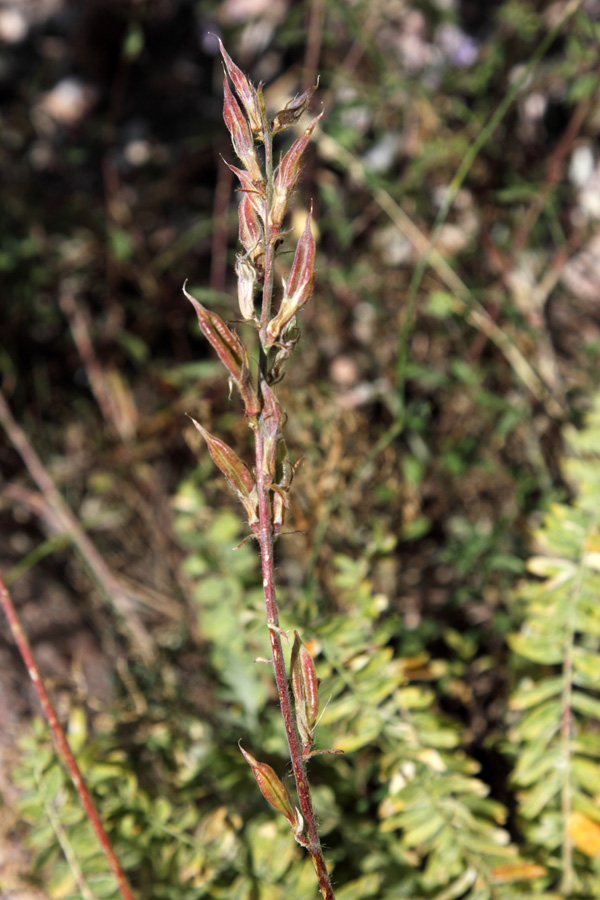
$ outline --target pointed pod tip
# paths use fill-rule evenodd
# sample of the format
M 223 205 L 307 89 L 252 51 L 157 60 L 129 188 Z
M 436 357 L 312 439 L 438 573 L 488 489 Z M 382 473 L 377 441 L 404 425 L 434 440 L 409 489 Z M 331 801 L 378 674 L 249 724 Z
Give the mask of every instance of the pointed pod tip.
M 208 434 L 201 424 L 190 415 L 186 413 L 187 416 L 191 421 L 196 428 L 202 435 L 202 436 L 206 438 L 207 433 Z
M 187 289 L 187 286 L 189 279 L 186 279 L 183 284 L 182 291 L 187 299 L 196 307 L 200 305 L 198 301 L 193 297 Z

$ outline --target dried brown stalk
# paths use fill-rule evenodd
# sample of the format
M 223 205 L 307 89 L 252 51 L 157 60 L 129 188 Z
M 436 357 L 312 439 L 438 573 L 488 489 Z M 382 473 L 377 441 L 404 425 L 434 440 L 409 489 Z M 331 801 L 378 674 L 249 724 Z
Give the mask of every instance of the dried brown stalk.
M 50 474 L 42 462 L 20 425 L 16 422 L 2 393 L 0 391 L 0 424 L 41 492 L 52 514 L 58 528 L 67 535 L 81 554 L 84 561 L 94 577 L 123 619 L 135 642 L 136 648 L 146 663 L 150 664 L 155 657 L 154 642 L 133 607 L 137 600 L 133 594 L 123 589 L 116 576 L 109 567 L 89 537 L 85 534 L 75 516 L 62 496 Z

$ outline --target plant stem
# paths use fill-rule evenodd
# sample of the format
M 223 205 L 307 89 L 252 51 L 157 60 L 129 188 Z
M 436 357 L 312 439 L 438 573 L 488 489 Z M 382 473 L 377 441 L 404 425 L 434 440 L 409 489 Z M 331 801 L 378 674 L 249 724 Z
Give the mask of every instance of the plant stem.
M 53 735 L 57 751 L 67 769 L 90 822 L 95 832 L 109 866 L 118 884 L 121 895 L 125 900 L 134 900 L 125 875 L 117 859 L 109 838 L 102 824 L 86 786 L 82 775 L 46 690 L 42 678 L 12 599 L 0 573 L 0 601 L 19 651 L 26 667 Z
M 308 841 L 306 845 L 314 864 L 322 897 L 326 900 L 335 900 L 320 841 L 311 797 L 305 761 L 296 729 L 289 690 L 287 674 L 283 655 L 274 577 L 273 546 L 273 531 L 271 517 L 271 506 L 263 466 L 263 438 L 260 427 L 255 430 L 256 476 L 259 511 L 259 541 L 264 592 L 274 672 L 301 812 L 304 819 Z

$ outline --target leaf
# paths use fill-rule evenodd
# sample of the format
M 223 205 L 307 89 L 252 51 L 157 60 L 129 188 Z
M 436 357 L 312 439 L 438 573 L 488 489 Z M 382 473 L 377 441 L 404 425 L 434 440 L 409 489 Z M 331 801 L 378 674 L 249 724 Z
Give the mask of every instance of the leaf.
M 573 666 L 577 674 L 581 676 L 582 683 L 590 687 L 597 688 L 600 686 L 600 654 L 589 651 L 575 646 L 572 653 Z
M 474 883 L 477 877 L 477 872 L 474 867 L 468 866 L 457 880 L 451 883 L 449 887 L 444 890 L 440 893 L 436 894 L 433 900 L 456 900 L 461 897 L 467 896 L 471 899 L 471 894 L 465 896 L 465 891 Z
M 561 758 L 561 748 L 548 749 L 543 743 L 537 742 L 529 745 L 524 753 L 519 756 L 513 775 L 515 782 L 522 786 L 527 787 L 534 784 L 559 765 Z
M 56 763 L 40 777 L 40 797 L 43 802 L 51 802 L 56 801 L 58 795 L 65 782 L 65 775 L 61 765 Z
M 375 873 L 370 873 L 348 883 L 341 888 L 336 890 L 336 896 L 337 900 L 363 900 L 378 895 L 381 882 L 381 876 Z
M 551 700 L 542 704 L 526 714 L 513 729 L 514 734 L 520 741 L 530 741 L 543 739 L 547 741 L 560 729 L 562 710 L 561 700 Z
M 600 795 L 600 768 L 597 763 L 580 757 L 572 760 L 572 773 L 573 781 L 586 790 L 593 796 Z
M 600 700 L 587 694 L 580 690 L 575 690 L 572 695 L 571 700 L 571 705 L 573 709 L 582 714 L 600 721 Z
M 428 809 L 428 815 L 426 820 L 419 825 L 405 832 L 402 836 L 402 841 L 403 845 L 410 848 L 430 841 L 440 830 L 446 826 L 446 822 L 442 816 Z
M 68 741 L 72 751 L 76 754 L 80 752 L 85 744 L 87 739 L 87 720 L 85 712 L 83 708 L 79 706 L 75 706 L 71 711 L 69 718 L 68 729 Z
M 543 679 L 537 684 L 529 678 L 521 683 L 510 699 L 509 704 L 509 708 L 515 710 L 525 710 L 535 706 L 546 700 L 559 695 L 561 693 L 563 685 L 563 679 L 560 675 L 555 677 Z
M 560 636 L 540 634 L 529 634 L 522 633 L 509 636 L 508 641 L 510 647 L 515 652 L 534 662 L 548 665 L 562 663 L 564 655 L 564 643 Z
M 585 815 L 576 811 L 571 813 L 568 824 L 568 832 L 575 846 L 588 857 L 600 857 L 600 825 L 593 821 Z
M 352 728 L 348 734 L 340 736 L 335 740 L 334 749 L 343 751 L 349 753 L 368 745 L 377 740 L 381 732 L 383 724 L 379 716 L 374 715 L 364 714 L 357 722 L 353 722 Z
M 547 871 L 544 866 L 520 860 L 519 861 L 504 865 L 497 866 L 492 869 L 492 878 L 494 884 L 506 884 L 524 881 L 529 881 L 544 876 Z
M 559 771 L 554 771 L 546 778 L 536 784 L 534 788 L 526 793 L 523 798 L 520 807 L 520 811 L 523 816 L 528 819 L 535 819 L 540 813 L 561 790 L 563 783 L 563 774 Z

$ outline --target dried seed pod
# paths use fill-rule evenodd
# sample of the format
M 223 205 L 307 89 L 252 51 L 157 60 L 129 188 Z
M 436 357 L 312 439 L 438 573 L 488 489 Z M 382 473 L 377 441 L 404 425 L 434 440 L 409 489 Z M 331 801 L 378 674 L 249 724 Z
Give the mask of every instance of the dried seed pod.
M 276 134 L 288 128 L 295 123 L 299 119 L 306 109 L 310 101 L 318 86 L 318 80 L 316 85 L 309 88 L 289 101 L 284 108 L 277 113 L 271 123 L 272 134 Z
M 257 275 L 256 270 L 252 263 L 244 257 L 240 255 L 236 258 L 235 269 L 238 279 L 238 302 L 241 314 L 244 320 L 249 322 L 256 321 L 254 302 L 255 287 L 257 282 Z
M 293 465 L 290 461 L 285 440 L 281 437 L 278 444 L 276 463 L 276 481 L 270 485 L 274 494 L 272 504 L 272 521 L 274 534 L 278 534 L 284 523 L 286 511 L 289 507 L 289 500 L 288 496 L 298 462 Z
M 201 330 L 216 351 L 219 358 L 229 372 L 232 379 L 239 391 L 245 406 L 246 414 L 252 417 L 257 415 L 260 410 L 260 403 L 252 384 L 249 368 L 249 362 L 247 352 L 237 335 L 231 331 L 222 319 L 216 314 L 202 306 L 186 289 L 184 284 L 183 292 L 193 305 L 196 312 Z
M 246 252 L 246 255 L 255 267 L 261 277 L 264 272 L 264 234 L 261 219 L 250 197 L 245 192 L 242 196 L 238 209 L 239 225 L 239 239 Z
M 276 476 L 276 466 L 279 443 L 281 439 L 281 424 L 282 415 L 280 406 L 273 392 L 265 380 L 260 383 L 263 405 L 260 420 L 260 427 L 263 437 L 263 470 L 270 484 L 272 484 Z
M 224 160 L 229 169 L 238 177 L 241 185 L 241 189 L 248 197 L 255 211 L 262 217 L 264 214 L 265 201 L 266 197 L 265 183 L 261 172 L 261 178 L 254 181 L 247 172 L 236 167 Z
M 264 797 L 275 809 L 283 814 L 294 830 L 297 828 L 298 822 L 297 810 L 293 805 L 288 791 L 275 772 L 268 764 L 258 762 L 253 756 L 239 745 L 241 752 L 251 768 L 260 790 Z
M 269 370 L 268 379 L 270 384 L 276 384 L 284 378 L 286 364 L 300 338 L 301 334 L 300 330 L 296 326 L 296 320 L 294 316 L 282 332 L 276 344 L 277 348 L 277 352 Z
M 224 81 L 224 101 L 223 118 L 231 136 L 234 149 L 237 156 L 244 164 L 252 181 L 262 180 L 262 173 L 256 155 L 253 138 L 248 124 L 238 104 L 229 87 L 226 75 Z
M 295 703 L 297 725 L 305 754 L 309 751 L 313 741 L 313 734 L 317 719 L 319 706 L 318 693 L 318 681 L 312 657 L 296 632 L 291 657 L 291 675 L 292 687 Z
M 213 460 L 223 474 L 227 482 L 245 508 L 250 526 L 254 526 L 258 521 L 257 498 L 255 481 L 249 470 L 233 449 L 223 441 L 206 431 L 197 421 L 190 417 L 193 423 L 204 439 Z
M 261 137 L 264 130 L 263 118 L 261 112 L 260 94 L 262 93 L 260 85 L 257 90 L 234 62 L 226 51 L 220 39 L 219 39 L 220 50 L 227 72 L 233 83 L 237 94 L 243 106 L 251 128 L 254 134 Z
M 315 276 L 314 272 L 315 244 L 310 225 L 312 214 L 308 214 L 305 227 L 297 246 L 288 282 L 284 284 L 284 293 L 278 314 L 267 324 L 267 338 L 264 349 L 271 347 L 278 339 L 298 312 L 312 296 Z
M 275 187 L 271 212 L 271 227 L 279 229 L 285 215 L 291 194 L 295 187 L 300 173 L 303 156 L 314 129 L 324 113 L 320 113 L 312 121 L 300 137 L 294 142 L 277 167 L 275 174 Z

